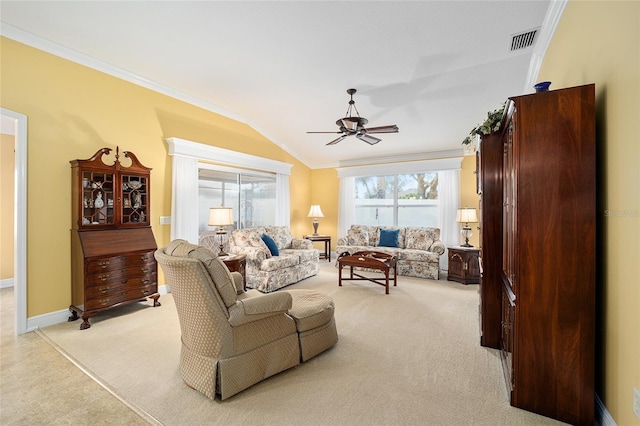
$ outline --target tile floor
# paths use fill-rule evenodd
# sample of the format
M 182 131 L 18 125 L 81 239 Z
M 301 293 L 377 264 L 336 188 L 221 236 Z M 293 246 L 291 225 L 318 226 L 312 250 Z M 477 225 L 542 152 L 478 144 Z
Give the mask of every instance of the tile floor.
M 0 288 L 0 425 L 7 425 L 132 425 L 147 425 L 147 422 L 79 369 L 37 334 L 32 332 L 17 336 L 15 330 L 13 288 Z

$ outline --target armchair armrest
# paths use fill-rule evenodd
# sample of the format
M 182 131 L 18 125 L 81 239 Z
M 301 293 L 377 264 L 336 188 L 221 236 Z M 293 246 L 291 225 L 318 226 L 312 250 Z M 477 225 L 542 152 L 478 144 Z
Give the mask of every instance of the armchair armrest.
M 308 249 L 313 249 L 313 242 L 309 240 L 305 239 L 299 239 L 295 238 L 293 239 L 292 240 L 292 249 L 305 249 L 310 250 Z
M 237 295 L 244 293 L 244 279 L 242 275 L 238 272 L 233 271 L 235 272 L 231 272 L 231 274 L 236 292 Z
M 229 307 L 229 321 L 232 326 L 237 326 L 241 325 L 276 315 L 286 313 L 291 309 L 292 303 L 292 299 L 290 294 L 285 292 L 273 293 L 239 300 L 233 305 Z
M 346 237 L 340 237 L 338 238 L 336 246 L 344 246 L 348 245 L 348 237 L 344 236 Z
M 428 251 L 437 253 L 439 255 L 443 255 L 445 251 L 445 247 L 442 241 L 438 240 L 434 241 L 432 245 L 430 246 Z

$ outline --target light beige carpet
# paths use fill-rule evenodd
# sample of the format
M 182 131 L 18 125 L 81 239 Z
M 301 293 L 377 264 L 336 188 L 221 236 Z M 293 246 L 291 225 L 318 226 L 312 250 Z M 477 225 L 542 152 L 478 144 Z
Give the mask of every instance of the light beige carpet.
M 172 296 L 161 296 L 162 307 L 154 308 L 147 304 L 128 305 L 93 318 L 91 329 L 79 331 L 79 322 L 64 323 L 42 329 L 45 338 L 150 421 L 168 425 L 434 425 L 556 425 L 562 423 L 509 406 L 498 352 L 479 346 L 477 285 L 467 286 L 443 280 L 437 281 L 398 277 L 398 287 L 392 287 L 389 295 L 384 295 L 384 287 L 366 282 L 345 282 L 341 288 L 337 286 L 337 270 L 332 263 L 322 262 L 320 274 L 288 288 L 314 288 L 334 298 L 339 341 L 336 346 L 311 360 L 268 379 L 223 402 L 210 400 L 185 385 L 179 374 L 180 329 Z

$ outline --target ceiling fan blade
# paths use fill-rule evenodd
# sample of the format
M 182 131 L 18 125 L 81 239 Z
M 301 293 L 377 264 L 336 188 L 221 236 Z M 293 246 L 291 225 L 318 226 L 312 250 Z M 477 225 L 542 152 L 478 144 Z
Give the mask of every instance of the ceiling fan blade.
M 358 133 L 355 137 L 371 145 L 377 144 L 377 143 L 381 141 L 381 139 L 372 136 L 366 133 Z
M 324 134 L 328 133 L 337 134 L 344 133 L 340 131 L 309 131 L 305 133 L 312 134 L 316 134 L 316 133 L 320 134 L 320 133 Z
M 343 134 L 343 135 L 332 141 L 326 144 L 327 145 L 332 145 L 336 144 L 346 138 L 348 136 Z
M 388 125 L 386 126 L 372 127 L 364 129 L 367 133 L 398 133 L 399 129 L 397 125 Z

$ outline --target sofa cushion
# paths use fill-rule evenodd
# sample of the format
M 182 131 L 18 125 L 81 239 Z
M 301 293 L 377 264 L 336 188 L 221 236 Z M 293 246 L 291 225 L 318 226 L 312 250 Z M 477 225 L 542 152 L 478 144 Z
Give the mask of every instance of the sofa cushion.
M 379 229 L 380 235 L 378 246 L 383 247 L 398 247 L 398 243 L 399 229 L 388 229 L 383 228 Z
M 279 251 L 278 246 L 277 246 L 275 241 L 270 236 L 266 234 L 262 234 L 261 238 L 266 245 L 270 252 L 272 256 L 279 256 Z
M 319 259 L 318 255 L 318 251 L 314 249 L 284 249 L 280 251 L 280 255 L 290 255 L 299 256 L 299 263 L 312 262 L 317 262 Z
M 276 245 L 279 249 L 291 248 L 293 238 L 288 226 L 267 226 L 264 232 L 268 235 L 275 241 Z
M 302 332 L 318 328 L 332 321 L 335 309 L 333 299 L 325 294 L 316 291 L 303 289 L 296 289 L 286 291 L 292 296 L 292 306 L 288 313 L 295 319 L 298 332 Z
M 410 249 L 429 250 L 434 241 L 439 240 L 439 234 L 440 232 L 438 228 L 409 227 L 406 227 L 406 248 Z
M 358 228 L 353 228 L 353 227 L 348 230 L 348 245 L 353 246 L 367 246 L 369 240 L 368 231 Z
M 295 266 L 299 264 L 299 256 L 292 254 L 282 254 L 282 255 L 269 258 L 262 262 L 260 266 L 260 271 L 273 271 L 287 268 Z

